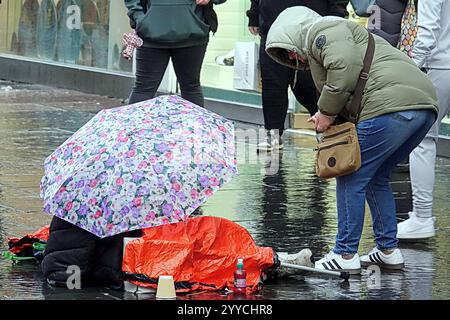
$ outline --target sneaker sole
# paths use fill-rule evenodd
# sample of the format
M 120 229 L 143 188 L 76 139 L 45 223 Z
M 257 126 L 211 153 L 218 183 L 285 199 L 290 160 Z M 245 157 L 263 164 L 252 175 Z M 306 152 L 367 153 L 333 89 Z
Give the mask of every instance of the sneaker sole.
M 361 268 L 359 269 L 328 269 L 330 270 L 319 268 L 315 268 L 318 269 L 326 271 L 342 272 L 346 272 L 350 274 L 351 275 L 360 275 L 361 273 Z
M 420 233 L 417 233 L 401 235 L 397 235 L 397 239 L 402 240 L 420 240 L 432 238 L 435 236 L 435 232 L 424 232 Z
M 365 262 L 361 261 L 361 266 L 366 267 L 373 266 L 371 265 L 376 265 L 383 269 L 396 270 L 400 270 L 404 268 L 404 263 L 396 264 L 379 264 L 371 262 Z

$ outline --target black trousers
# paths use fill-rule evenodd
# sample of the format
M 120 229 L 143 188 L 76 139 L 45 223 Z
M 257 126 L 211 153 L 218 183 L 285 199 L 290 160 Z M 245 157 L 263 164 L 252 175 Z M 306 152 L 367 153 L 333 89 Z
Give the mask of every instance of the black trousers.
M 260 50 L 260 63 L 262 82 L 262 103 L 264 116 L 265 128 L 268 130 L 276 129 L 280 130 L 280 134 L 285 130 L 284 125 L 288 109 L 288 88 L 291 88 L 297 100 L 308 110 L 312 116 L 318 111 L 317 102 L 318 102 L 317 91 L 310 71 L 298 71 L 297 75 L 297 79 L 294 87 L 295 70 L 289 68 L 278 63 L 268 56 L 265 50 L 266 42 L 266 38 L 262 35 Z
M 134 86 L 128 103 L 132 104 L 154 98 L 158 88 L 162 80 L 171 57 L 173 65 L 180 87 L 182 98 L 202 107 L 204 106 L 204 97 L 200 82 L 200 75 L 201 69 L 206 52 L 207 44 L 202 45 L 182 48 L 157 48 L 141 47 L 137 49 L 136 56 L 136 78 Z

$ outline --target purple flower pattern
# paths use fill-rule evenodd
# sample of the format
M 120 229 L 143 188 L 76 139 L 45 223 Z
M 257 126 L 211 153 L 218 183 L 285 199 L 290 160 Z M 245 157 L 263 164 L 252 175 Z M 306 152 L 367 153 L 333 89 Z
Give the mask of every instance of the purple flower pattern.
M 162 96 L 142 103 L 101 111 L 49 156 L 44 164 L 45 174 L 41 182 L 41 196 L 44 200 L 44 210 L 76 225 L 102 238 L 128 231 L 177 222 L 186 219 L 209 197 L 237 174 L 235 155 L 234 126 L 231 121 L 193 104 L 177 96 Z M 221 181 L 214 184 L 210 181 Z

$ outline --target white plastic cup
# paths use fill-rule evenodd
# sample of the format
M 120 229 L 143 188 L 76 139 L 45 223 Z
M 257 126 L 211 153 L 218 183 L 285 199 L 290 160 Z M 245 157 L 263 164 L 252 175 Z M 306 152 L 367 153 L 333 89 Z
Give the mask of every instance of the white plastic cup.
M 176 298 L 176 294 L 173 276 L 160 276 L 158 282 L 158 284 L 156 296 L 157 299 L 174 299 Z

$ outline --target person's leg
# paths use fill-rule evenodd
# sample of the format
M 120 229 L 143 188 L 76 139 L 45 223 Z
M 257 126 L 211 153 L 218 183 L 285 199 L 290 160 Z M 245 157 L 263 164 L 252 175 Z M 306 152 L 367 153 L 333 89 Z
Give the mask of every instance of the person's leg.
M 421 142 L 413 151 L 410 155 L 410 174 L 412 194 L 413 212 L 419 217 L 424 218 L 432 218 L 432 211 L 433 193 L 435 178 L 435 163 L 437 149 L 435 137 L 427 136 Z
M 266 130 L 279 130 L 281 136 L 285 128 L 284 126 L 289 104 L 288 99 L 288 88 L 293 76 L 293 70 L 279 64 L 268 56 L 265 50 L 265 45 L 266 39 L 261 36 L 260 53 L 260 63 L 262 83 L 262 102 L 265 127 Z
M 169 49 L 162 49 L 143 47 L 141 47 L 136 50 L 136 80 L 131 94 L 129 100 L 129 104 L 132 104 L 154 98 L 155 95 L 164 75 L 169 61 L 170 55 Z
M 379 265 L 381 267 L 391 269 L 402 269 L 404 266 L 404 259 L 402 253 L 397 247 L 398 242 L 397 235 L 397 231 L 395 202 L 391 190 L 389 181 L 390 175 L 398 163 L 408 156 L 411 151 L 423 138 L 436 119 L 435 113 L 430 110 L 415 111 L 415 114 L 409 112 L 403 113 L 404 119 L 396 125 L 408 129 L 406 130 L 398 130 L 397 134 L 403 135 L 403 132 L 409 131 L 410 135 L 408 139 L 398 146 L 397 150 L 386 160 L 376 173 L 367 188 L 366 197 L 371 210 L 373 228 L 376 238 L 376 247 L 367 254 L 360 257 L 361 265 L 366 266 L 373 264 Z M 397 142 L 400 141 L 396 136 L 393 141 Z M 396 114 L 400 116 L 401 112 Z M 395 128 L 395 122 L 392 122 Z
M 388 185 L 388 179 L 385 177 L 372 181 L 377 173 L 396 152 L 414 136 L 419 131 L 428 125 L 423 118 L 430 120 L 432 111 L 418 111 L 414 110 L 389 114 L 378 117 L 359 123 L 357 127 L 359 144 L 360 142 L 362 164 L 360 169 L 352 174 L 337 178 L 337 187 L 338 231 L 335 247 L 333 251 L 337 254 L 353 254 L 357 252 L 362 231 L 365 211 L 365 199 L 368 194 L 373 207 L 376 199 L 378 206 L 384 206 L 376 210 L 382 217 L 384 224 L 389 223 L 389 227 L 377 232 L 377 238 L 390 238 L 395 231 L 396 224 L 391 222 L 395 220 L 395 206 L 392 193 Z M 379 226 L 379 216 L 375 216 L 374 226 Z M 402 160 L 398 156 L 392 163 L 398 159 Z M 392 245 L 388 241 L 387 246 Z M 367 188 L 370 183 L 371 189 Z M 426 129 L 428 130 L 432 123 Z
M 67 282 L 71 277 L 71 273 L 68 272 L 70 266 L 76 266 L 80 269 L 81 283 L 82 287 L 91 286 L 91 274 L 93 266 L 95 262 L 95 250 L 96 236 L 54 215 L 51 222 L 50 232 L 44 257 L 41 263 L 41 268 L 48 283 L 53 286 L 62 287 L 67 287 Z
M 428 219 L 432 217 L 433 194 L 435 177 L 436 143 L 438 136 L 440 123 L 445 116 L 450 110 L 450 91 L 447 84 L 450 83 L 450 70 L 430 70 L 428 75 L 437 89 L 439 108 L 439 112 L 438 119 L 422 142 L 413 151 L 410 156 L 410 173 L 412 190 L 413 204 L 413 211 L 419 219 Z
M 177 78 L 180 84 L 181 97 L 199 106 L 204 107 L 204 98 L 200 80 L 201 70 L 206 51 L 207 44 L 183 48 L 175 48 L 171 50 L 172 54 L 172 61 Z
M 293 80 L 291 86 L 294 94 L 298 102 L 299 102 L 307 109 L 311 116 L 315 114 L 318 110 L 317 101 L 318 103 L 318 93 L 310 71 L 298 71 L 297 74 L 295 84 Z
M 367 187 L 366 196 L 367 201 L 371 210 L 373 228 L 378 249 L 384 251 L 397 248 L 397 224 L 395 203 L 390 184 L 390 177 L 392 172 L 396 165 L 405 159 L 424 137 L 435 120 L 435 115 L 433 111 L 410 111 L 398 114 L 385 122 L 391 132 L 395 132 L 395 138 L 391 137 L 391 147 L 394 152 L 384 161 L 382 166 L 377 171 Z M 400 127 L 404 128 L 396 132 L 392 130 Z
M 394 147 L 389 139 L 394 135 L 392 129 L 387 126 L 389 116 L 381 116 L 369 120 L 363 121 L 357 125 L 358 138 L 361 152 L 361 168 L 354 173 L 336 178 L 336 192 L 338 223 L 338 229 L 334 249 L 322 259 L 316 262 L 315 267 L 320 269 L 343 270 L 353 273 L 360 273 L 361 267 L 360 256 L 357 254 L 364 221 L 366 192 L 367 187 L 374 175 L 393 151 Z

